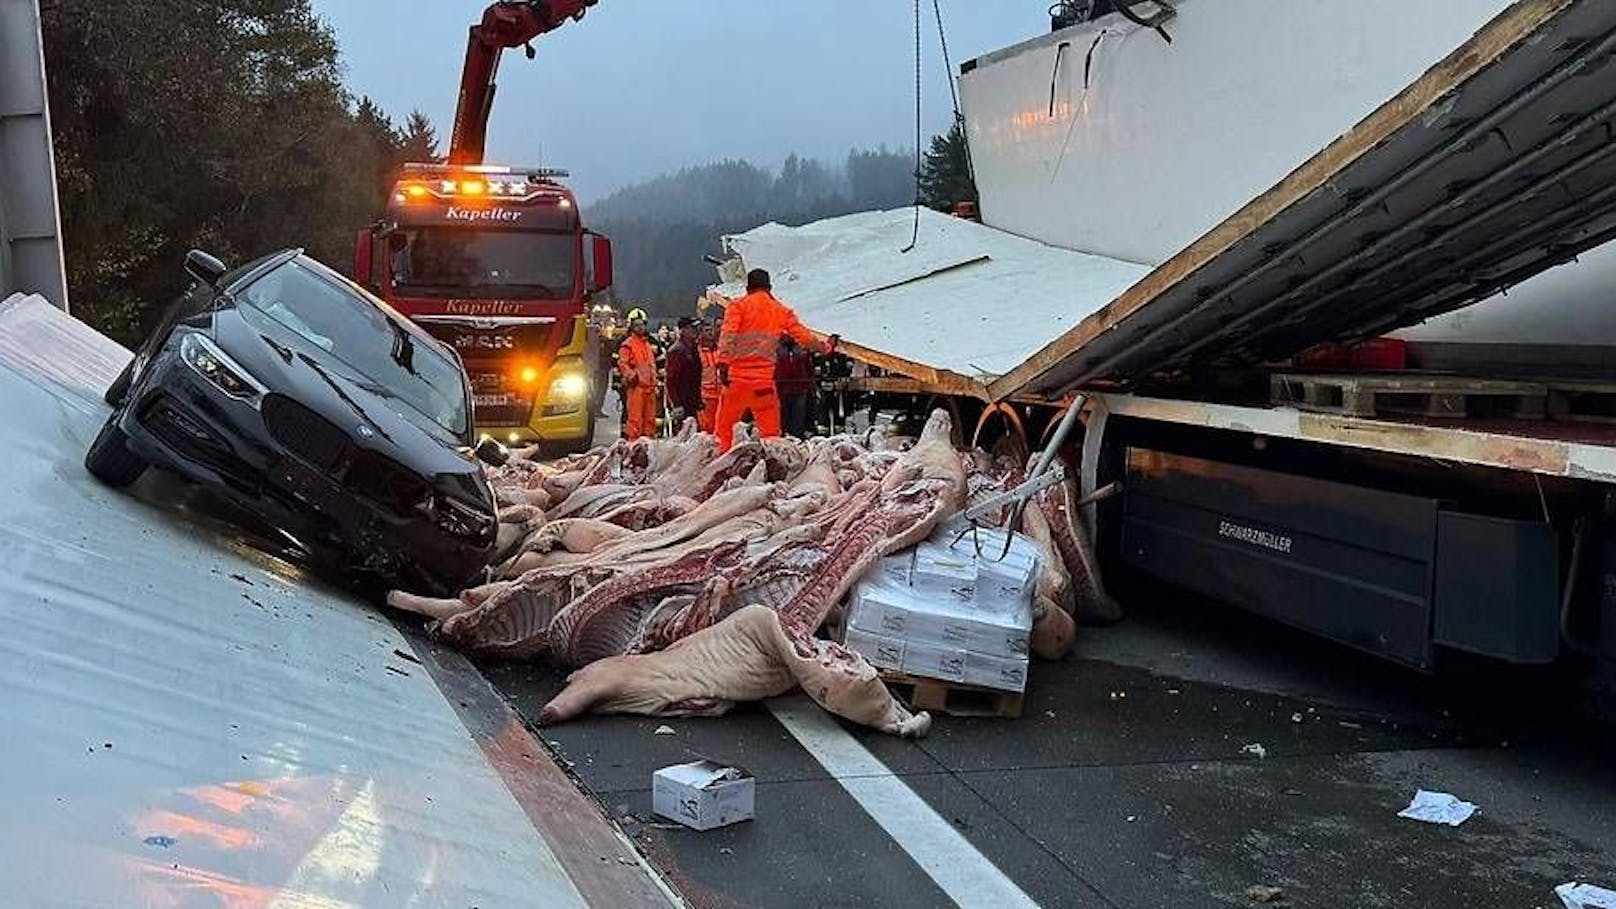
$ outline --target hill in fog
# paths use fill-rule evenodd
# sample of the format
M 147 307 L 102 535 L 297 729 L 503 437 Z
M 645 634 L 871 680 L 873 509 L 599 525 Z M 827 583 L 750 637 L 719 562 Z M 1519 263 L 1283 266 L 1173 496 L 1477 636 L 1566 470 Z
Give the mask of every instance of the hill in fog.
M 716 274 L 702 256 L 720 253 L 720 238 L 772 221 L 794 225 L 853 212 L 904 206 L 914 201 L 913 151 L 852 150 L 843 161 L 832 163 L 790 155 L 777 171 L 738 159 L 690 167 L 620 189 L 587 208 L 585 224 L 613 238 L 616 261 L 616 291 L 621 304 L 645 306 L 654 316 L 667 318 L 691 312 L 694 299 Z

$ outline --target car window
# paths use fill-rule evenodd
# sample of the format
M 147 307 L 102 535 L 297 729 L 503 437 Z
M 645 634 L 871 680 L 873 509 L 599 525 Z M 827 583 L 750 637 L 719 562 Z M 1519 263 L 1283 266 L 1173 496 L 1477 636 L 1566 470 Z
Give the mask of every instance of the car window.
M 336 358 L 374 384 L 372 390 L 398 399 L 451 433 L 462 436 L 468 428 L 469 415 L 461 369 L 437 345 L 419 337 L 376 305 L 340 283 L 324 277 L 303 261 L 295 258 L 263 274 L 234 295 L 237 301 L 254 309 Z

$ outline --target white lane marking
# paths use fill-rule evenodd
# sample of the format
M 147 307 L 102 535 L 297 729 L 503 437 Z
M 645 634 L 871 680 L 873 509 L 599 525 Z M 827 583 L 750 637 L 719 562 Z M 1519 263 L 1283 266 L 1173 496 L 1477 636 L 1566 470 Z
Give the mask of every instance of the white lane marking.
M 888 768 L 803 694 L 766 702 L 771 713 L 818 762 L 961 909 L 1009 909 L 1013 907 L 1038 908 L 1036 903 Z

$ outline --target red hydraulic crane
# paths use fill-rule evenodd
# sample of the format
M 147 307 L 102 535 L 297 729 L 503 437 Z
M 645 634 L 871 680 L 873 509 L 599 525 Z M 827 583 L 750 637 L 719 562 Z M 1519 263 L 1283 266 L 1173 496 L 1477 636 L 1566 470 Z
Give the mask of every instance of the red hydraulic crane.
M 505 49 L 524 46 L 529 60 L 535 56 L 531 40 L 560 27 L 568 21 L 580 19 L 599 0 L 497 0 L 485 10 L 482 20 L 470 28 L 468 43 L 448 158 L 450 165 L 478 165 L 483 161 L 488 121 L 494 99 L 499 62 Z

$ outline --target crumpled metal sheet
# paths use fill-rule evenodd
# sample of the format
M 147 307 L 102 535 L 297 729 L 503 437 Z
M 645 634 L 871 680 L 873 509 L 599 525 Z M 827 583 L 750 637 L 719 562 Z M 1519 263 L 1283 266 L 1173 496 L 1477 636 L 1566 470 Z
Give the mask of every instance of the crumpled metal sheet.
M 378 613 L 302 578 L 296 568 L 238 543 L 231 532 L 170 508 L 184 488 L 150 474 L 129 493 L 105 489 L 81 468 L 83 452 L 106 414 L 98 396 L 129 354 L 49 305 L 12 300 L 0 312 L 0 452 L 0 783 L 0 893 L 6 906 L 189 909 L 584 905 L 577 891 L 422 666 L 397 656 L 411 645 Z
M 727 249 L 741 257 L 746 268 L 768 268 L 777 297 L 792 307 L 808 327 L 916 363 L 976 379 L 990 379 L 1007 372 L 1151 271 L 1148 266 L 1057 248 L 926 209 L 920 210 L 918 237 L 914 234 L 915 212 L 908 208 L 846 215 L 793 228 L 771 223 L 725 239 Z M 726 284 L 721 290 L 732 296 L 745 292 L 741 284 Z M 914 235 L 916 245 L 908 252 L 901 252 Z

